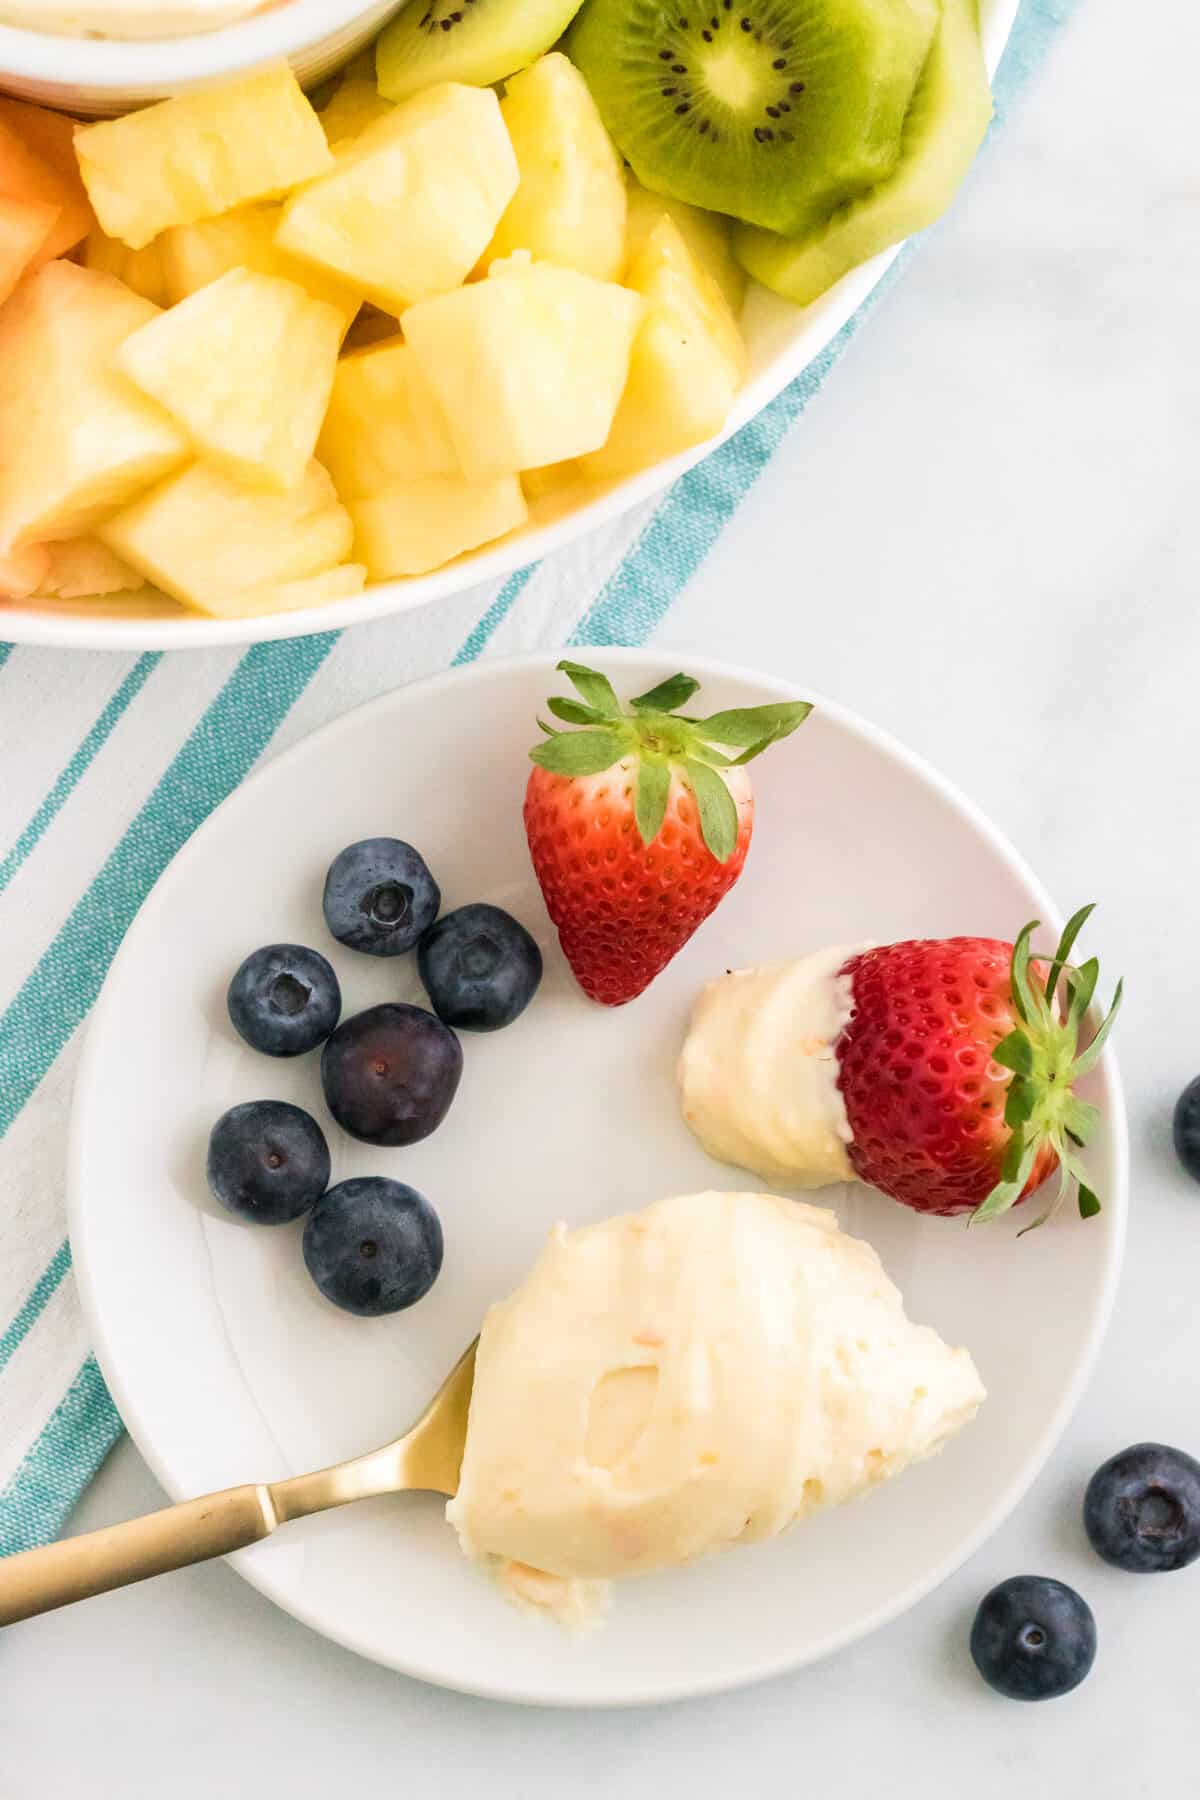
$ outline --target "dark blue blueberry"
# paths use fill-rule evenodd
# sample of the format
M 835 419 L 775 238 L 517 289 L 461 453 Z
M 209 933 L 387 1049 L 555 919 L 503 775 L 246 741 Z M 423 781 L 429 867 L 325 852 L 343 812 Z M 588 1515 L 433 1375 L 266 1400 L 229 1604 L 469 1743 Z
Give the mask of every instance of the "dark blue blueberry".
M 275 1225 L 290 1222 L 311 1208 L 328 1186 L 331 1159 L 322 1129 L 308 1113 L 293 1105 L 273 1099 L 239 1104 L 225 1113 L 211 1130 L 207 1159 L 207 1180 L 214 1197 L 232 1213 L 257 1223 Z
M 303 1251 L 308 1271 L 324 1296 L 338 1306 L 361 1316 L 380 1316 L 410 1307 L 430 1290 L 440 1271 L 443 1258 L 443 1235 L 437 1214 L 421 1195 L 406 1184 L 380 1177 L 350 1179 L 331 1188 L 319 1199 L 304 1228 Z
M 444 1118 L 458 1088 L 463 1064 L 462 1049 L 454 1033 L 433 1014 L 412 1004 L 398 1003 L 377 1005 L 344 1021 L 325 1044 L 320 1065 L 326 1101 L 336 1121 L 350 1134 L 375 1145 L 398 1146 L 413 1144 L 433 1132 Z
M 375 956 L 391 956 L 410 951 L 437 916 L 441 900 L 439 887 L 418 852 L 404 841 L 383 837 L 364 840 L 347 847 L 334 859 L 326 878 L 323 901 L 325 919 L 333 937 L 349 947 Z
M 338 1022 L 341 1009 L 340 987 L 333 968 L 320 953 L 300 945 L 274 944 L 258 949 L 245 959 L 230 982 L 227 998 L 229 1016 L 237 1031 L 252 1047 L 271 1056 L 286 1057 L 304 1054 L 327 1038 Z
M 1200 1075 L 1187 1085 L 1178 1098 L 1173 1116 L 1173 1135 L 1176 1152 L 1184 1168 L 1193 1179 L 1200 1181 Z
M 1097 1639 L 1095 1621 L 1090 1607 L 1075 1590 L 1054 1579 L 1037 1576 L 1017 1576 L 1002 1583 L 986 1594 L 977 1611 L 970 1638 L 970 1652 L 982 1678 L 1005 1697 L 1029 1701 L 1047 1700 L 1068 1693 L 1084 1680 L 1094 1663 Z
M 1200 1556 L 1200 1463 L 1181 1450 L 1148 1441 L 1127 1448 L 1104 1463 L 1089 1482 L 1084 1501 L 1084 1526 L 1093 1548 L 1107 1563 L 1134 1573 L 1165 1572 L 1183 1568 Z
M 473 903 L 444 915 L 422 937 L 418 951 L 419 970 L 435 1011 L 444 1022 L 461 1030 L 494 1031 L 511 1024 L 532 1000 L 542 977 L 543 964 L 540 949 L 526 928 L 505 911 L 486 903 Z

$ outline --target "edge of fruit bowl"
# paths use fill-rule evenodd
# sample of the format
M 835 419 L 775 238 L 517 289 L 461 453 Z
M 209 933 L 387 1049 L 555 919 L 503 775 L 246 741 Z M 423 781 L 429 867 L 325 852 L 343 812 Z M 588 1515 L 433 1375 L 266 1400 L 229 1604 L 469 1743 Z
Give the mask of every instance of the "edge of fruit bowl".
M 222 620 L 186 614 L 114 616 L 89 612 L 88 601 L 58 607 L 0 604 L 0 638 L 19 644 L 80 650 L 155 651 L 250 644 L 328 632 L 402 613 L 504 578 L 551 555 L 656 496 L 727 441 L 788 387 L 831 343 L 879 283 L 902 249 L 901 243 L 852 271 L 820 300 L 800 310 L 752 285 L 747 306 L 768 305 L 775 334 L 783 318 L 788 341 L 768 355 L 740 392 L 723 433 L 688 452 L 614 483 L 592 500 L 549 523 L 535 524 L 494 546 L 464 556 L 432 574 L 373 585 L 361 594 L 327 606 L 259 617 Z M 989 71 L 994 77 L 1022 0 L 983 0 L 985 53 Z M 323 0 L 288 0 L 291 6 L 321 5 Z M 3 31 L 0 27 L 0 68 L 3 61 Z
M 1111 1177 L 1104 1200 L 1109 1238 L 1098 1300 L 1072 1376 L 1040 1437 L 1029 1447 L 1021 1470 L 994 1498 L 968 1538 L 908 1589 L 801 1660 L 772 1658 L 704 1683 L 665 1684 L 652 1692 L 622 1691 L 584 1702 L 544 1692 L 511 1693 L 499 1685 L 455 1686 L 457 1690 L 508 1703 L 599 1709 L 667 1703 L 730 1691 L 822 1661 L 869 1636 L 922 1601 L 974 1555 L 1025 1496 L 1057 1446 L 1087 1386 L 1112 1313 L 1123 1259 L 1129 1199 L 1129 1135 L 1122 1080 L 1111 1043 L 1097 1066 L 1105 1091 L 1105 1125 L 1111 1153 Z M 856 712 L 807 689 L 752 668 L 715 659 L 687 657 L 688 668 L 703 682 L 748 682 L 764 687 L 778 699 L 808 699 L 842 728 L 901 765 L 931 789 L 1007 865 L 1029 891 L 1048 930 L 1060 932 L 1064 918 L 1022 854 L 971 800 L 923 757 Z M 144 1436 L 136 1408 L 116 1366 L 92 1284 L 87 1251 L 82 1113 L 82 1099 L 92 1087 L 92 1064 L 99 1058 L 101 1032 L 92 1028 L 86 1037 L 69 1125 L 66 1182 L 69 1234 L 78 1251 L 75 1272 L 84 1316 L 99 1365 L 120 1414 L 155 1477 L 173 1500 L 188 1498 L 167 1462 Z M 349 710 L 264 767 L 203 823 L 185 848 L 189 851 L 219 813 L 251 784 L 268 778 L 279 761 L 360 722 L 361 715 L 386 712 L 398 692 L 433 691 L 500 678 L 507 671 L 540 668 L 550 677 L 557 657 L 552 652 L 495 659 L 436 675 Z M 380 1657 L 377 1648 L 300 1606 L 275 1578 L 273 1563 L 250 1552 L 231 1557 L 232 1566 L 260 1593 L 306 1625 L 357 1654 L 434 1685 L 449 1685 L 438 1671 Z M 651 650 L 608 648 L 605 662 L 615 669 L 652 666 L 663 675 L 676 666 L 676 659 Z M 92 1014 L 92 1027 L 104 1019 L 118 987 L 113 977 L 131 950 L 132 929 L 113 964 Z M 143 905 L 148 905 L 174 865 L 174 858 Z

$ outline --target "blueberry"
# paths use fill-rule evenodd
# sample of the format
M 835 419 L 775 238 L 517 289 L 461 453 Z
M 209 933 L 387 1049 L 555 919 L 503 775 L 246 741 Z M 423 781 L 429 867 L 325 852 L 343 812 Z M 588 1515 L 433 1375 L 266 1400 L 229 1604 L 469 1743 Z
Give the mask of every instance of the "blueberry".
M 1148 1441 L 1129 1447 L 1108 1460 L 1095 1472 L 1086 1490 L 1083 1515 L 1086 1532 L 1094 1549 L 1106 1562 L 1131 1573 L 1165 1572 L 1183 1568 L 1200 1556 L 1200 1463 L 1180 1450 Z
M 396 1312 L 414 1304 L 428 1292 L 439 1274 L 443 1258 L 443 1236 L 437 1213 L 417 1191 L 402 1183 L 382 1177 L 351 1178 L 328 1190 L 317 1203 L 304 1228 L 303 1251 L 308 1271 L 324 1296 L 347 1311 L 369 1317 Z
M 282 1101 L 266 1100 L 240 1104 L 227 1111 L 211 1130 L 207 1159 L 207 1180 L 214 1197 L 232 1213 L 257 1223 L 273 1225 L 291 1222 L 312 1207 L 327 1187 L 331 1164 L 325 1137 L 316 1121 L 302 1109 Z
M 1184 1168 L 1193 1179 L 1200 1181 L 1200 1076 L 1196 1076 L 1184 1089 L 1176 1104 L 1173 1120 L 1173 1135 L 1175 1150 Z
M 440 889 L 417 850 L 403 841 L 382 837 L 363 840 L 344 849 L 330 866 L 325 883 L 323 904 L 326 923 L 334 938 L 356 950 L 379 956 L 392 956 L 411 950 L 421 935 L 436 919 L 441 901 Z
M 229 1016 L 238 1033 L 254 1048 L 271 1056 L 288 1057 L 303 1054 L 327 1038 L 338 1022 L 341 1009 L 340 987 L 334 969 L 320 953 L 300 945 L 276 944 L 257 949 L 241 963 L 229 986 L 227 998 Z
M 541 980 L 543 965 L 541 953 L 530 933 L 512 916 L 491 904 L 468 904 L 443 916 L 422 936 L 418 951 L 419 971 L 436 1013 L 446 1023 L 462 1030 L 495 1031 L 512 1023 L 531 1001 Z
M 407 1003 L 379 1004 L 342 1022 L 322 1051 L 321 1072 L 326 1101 L 336 1121 L 351 1135 L 374 1144 L 392 1146 L 408 1145 L 426 1137 L 440 1125 L 457 1091 L 462 1071 L 462 1049 L 454 1033 L 432 1013 Z
M 1005 1697 L 1030 1701 L 1051 1699 L 1070 1692 L 1085 1679 L 1096 1659 L 1096 1625 L 1091 1609 L 1076 1591 L 1055 1579 L 1036 1576 L 1016 1576 L 998 1585 L 985 1596 L 977 1612 L 970 1636 L 971 1655 L 982 1678 Z

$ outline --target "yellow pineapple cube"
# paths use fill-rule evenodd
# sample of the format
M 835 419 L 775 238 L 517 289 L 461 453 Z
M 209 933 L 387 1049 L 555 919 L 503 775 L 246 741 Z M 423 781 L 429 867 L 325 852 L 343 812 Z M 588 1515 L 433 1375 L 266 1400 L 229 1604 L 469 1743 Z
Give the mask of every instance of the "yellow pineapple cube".
M 519 164 L 520 182 L 483 257 L 484 266 L 521 248 L 540 258 L 604 280 L 619 281 L 625 265 L 626 193 L 621 160 L 605 128 L 583 76 L 563 54 L 554 51 L 508 80 L 501 110 Z
M 349 597 L 362 591 L 366 576 L 366 568 L 357 564 L 341 564 L 333 568 L 290 581 L 270 583 L 226 595 L 211 596 L 204 609 L 214 616 L 226 618 L 246 617 L 305 610 Z
M 90 531 L 101 519 L 176 466 L 189 453 L 186 437 L 160 407 L 141 393 L 117 367 L 114 355 L 126 336 L 157 315 L 155 307 L 109 275 L 55 260 L 24 281 L 0 312 L 0 553 L 36 542 L 74 537 Z
M 437 402 L 419 370 L 413 352 L 399 337 L 344 356 L 337 366 L 330 402 L 316 452 L 329 473 L 340 496 L 347 501 L 375 494 L 394 485 L 435 475 L 460 473 L 458 459 L 447 426 Z
M 84 248 L 84 267 L 108 272 L 158 307 L 170 305 L 160 243 L 157 239 L 139 250 L 132 250 L 118 239 L 110 238 L 97 227 L 87 237 Z
M 74 141 L 80 169 L 95 213 L 104 231 L 139 249 L 164 229 L 215 216 L 249 201 L 277 196 L 329 169 L 333 160 L 319 121 L 288 66 L 282 64 L 232 80 L 217 89 L 186 93 L 124 116 L 77 128 Z
M 652 231 L 665 215 L 673 221 L 697 264 L 717 282 L 734 314 L 739 314 L 745 295 L 746 275 L 733 254 L 731 221 L 725 217 L 646 189 L 630 174 L 627 181 L 626 278 L 639 257 Z
M 718 433 L 724 425 L 745 372 L 745 349 L 736 322 L 718 283 L 697 265 L 673 220 L 665 216 L 653 228 L 627 279 L 645 297 L 648 309 L 634 342 L 627 385 L 605 446 L 582 459 L 584 473 L 595 479 L 624 475 L 674 455 Z
M 249 204 L 212 219 L 174 228 L 162 234 L 160 245 L 168 303 L 175 304 L 237 267 L 295 282 L 314 297 L 337 307 L 346 330 L 360 309 L 362 294 L 311 264 L 282 252 L 274 239 L 283 208 L 278 204 Z
M 236 481 L 282 491 L 299 484 L 312 457 L 332 389 L 343 323 L 340 313 L 291 282 L 238 267 L 131 334 L 117 352 L 118 365 L 146 393 L 161 404 L 186 431 L 196 451 Z
M 393 104 L 381 98 L 373 78 L 349 78 L 343 80 L 327 104 L 318 114 L 331 148 L 357 137 L 370 125 L 394 112 Z
M 512 476 L 472 483 L 461 476 L 443 475 L 397 485 L 384 492 L 348 503 L 355 530 L 355 554 L 363 561 L 372 580 L 428 573 L 463 553 L 506 534 L 526 521 L 527 509 L 518 479 Z
M 98 597 L 112 593 L 136 590 L 145 584 L 143 576 L 123 562 L 109 548 L 94 537 L 82 537 L 45 545 L 47 566 L 37 588 L 38 597 L 65 599 Z
M 236 616 L 239 595 L 267 585 L 295 581 L 330 570 L 348 557 L 354 530 L 325 470 L 312 461 L 301 484 L 280 495 L 238 484 L 205 463 L 197 461 L 106 521 L 98 533 L 104 543 L 161 589 L 184 604 L 218 616 Z
M 630 350 L 644 306 L 637 295 L 620 286 L 516 255 L 492 266 L 488 279 L 410 307 L 404 318 L 404 334 L 446 418 L 463 471 L 471 480 L 482 480 L 572 458 L 598 448 L 606 441 L 628 373 Z
M 518 183 L 517 164 L 495 94 L 489 90 L 442 83 L 396 107 L 341 150 L 332 171 L 288 200 L 276 238 L 281 248 L 307 258 L 349 282 L 386 311 L 398 312 L 413 301 L 458 287 L 477 263 Z

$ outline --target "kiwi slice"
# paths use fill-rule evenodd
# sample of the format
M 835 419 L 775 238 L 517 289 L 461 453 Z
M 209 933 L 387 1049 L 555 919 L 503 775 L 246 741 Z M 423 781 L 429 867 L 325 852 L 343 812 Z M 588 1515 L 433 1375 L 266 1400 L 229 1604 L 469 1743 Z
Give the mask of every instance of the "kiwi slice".
M 558 40 L 579 9 L 580 0 L 409 0 L 404 10 L 381 35 L 376 50 L 376 71 L 381 95 L 397 102 L 434 83 L 450 81 L 486 86 L 503 80 L 534 61 Z
M 567 50 L 584 73 L 605 123 L 644 187 L 780 232 L 794 233 L 844 200 L 885 178 L 897 161 L 902 123 L 937 26 L 941 0 L 587 0 L 567 41 Z
M 736 228 L 734 252 L 746 270 L 766 286 L 801 305 L 813 301 L 850 269 L 934 221 L 950 205 L 984 137 L 993 109 L 977 21 L 976 0 L 945 0 L 942 20 L 904 125 L 899 162 L 890 177 L 865 195 L 848 202 L 794 240 L 750 227 Z

